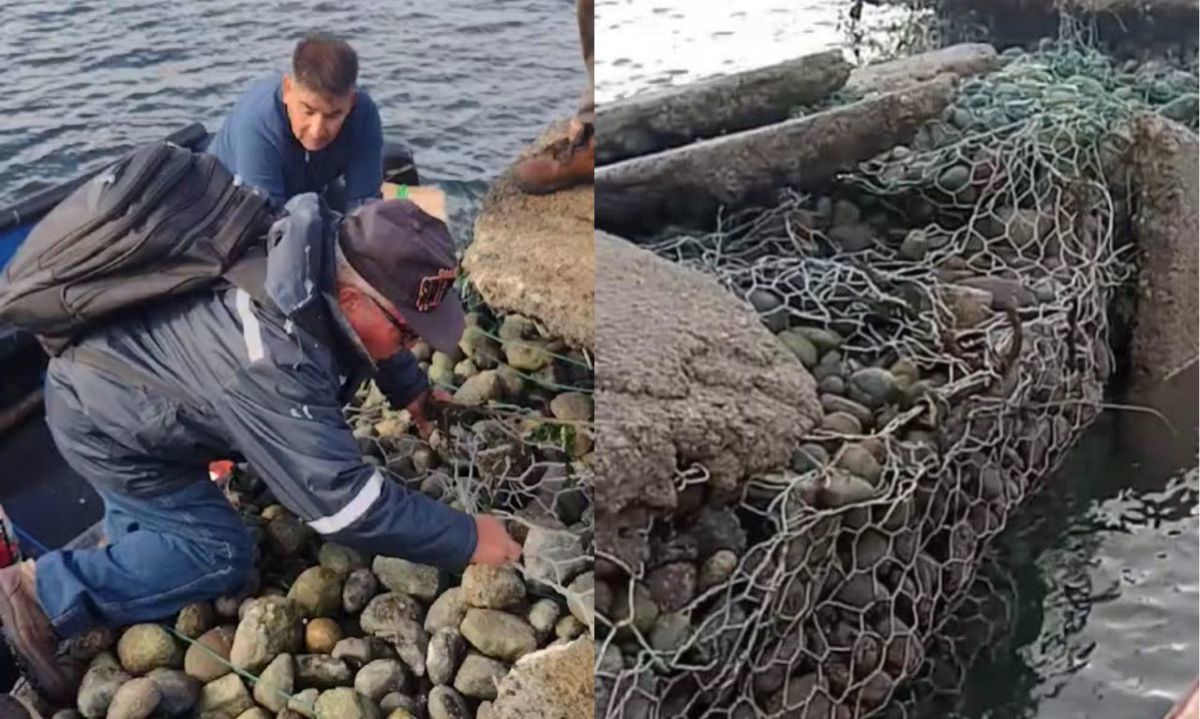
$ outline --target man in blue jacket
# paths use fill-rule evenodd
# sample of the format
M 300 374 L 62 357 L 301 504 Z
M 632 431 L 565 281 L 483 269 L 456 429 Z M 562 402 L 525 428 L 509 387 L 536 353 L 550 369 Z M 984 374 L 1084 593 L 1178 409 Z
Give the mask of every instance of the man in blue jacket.
M 98 491 L 105 503 L 106 548 L 57 551 L 0 571 L 0 623 L 32 683 L 50 699 L 73 704 L 79 673 L 53 656 L 56 642 L 98 625 L 117 626 L 169 617 L 187 604 L 241 591 L 253 569 L 255 545 L 243 522 L 207 474 L 207 463 L 217 455 L 246 459 L 282 505 L 324 539 L 457 572 L 470 563 L 501 564 L 517 560 L 521 550 L 496 516 L 471 516 L 394 483 L 364 459 L 341 410 L 348 395 L 369 372 L 394 406 L 405 406 L 428 388 L 422 373 L 403 349 L 420 337 L 435 348 L 451 352 L 463 329 L 463 309 L 453 286 L 456 262 L 447 227 L 409 201 L 391 200 L 368 204 L 336 225 L 312 193 L 294 197 L 271 230 L 269 255 L 243 261 L 261 270 L 261 304 L 244 290 L 224 285 L 171 300 L 97 328 L 49 364 L 46 383 L 46 418 L 56 445 L 68 463 Z
M 293 196 L 307 192 L 326 193 L 340 177 L 344 184 L 345 211 L 379 197 L 383 177 L 382 158 L 383 140 L 379 110 L 367 92 L 357 88 L 358 62 L 356 52 L 345 42 L 326 34 L 313 34 L 301 40 L 295 48 L 291 74 L 269 76 L 254 83 L 237 102 L 207 149 L 245 183 L 263 190 L 277 209 Z

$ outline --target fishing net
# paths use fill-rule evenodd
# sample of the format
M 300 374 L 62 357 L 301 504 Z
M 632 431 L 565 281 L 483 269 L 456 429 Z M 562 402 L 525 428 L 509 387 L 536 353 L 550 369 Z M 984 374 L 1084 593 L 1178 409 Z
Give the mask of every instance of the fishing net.
M 505 519 L 513 536 L 524 542 L 533 528 L 542 533 L 518 569 L 531 587 L 574 603 L 590 603 L 591 591 L 583 574 L 589 569 L 593 528 L 591 451 L 593 443 L 593 362 L 587 353 L 568 348 L 536 322 L 520 315 L 500 315 L 493 312 L 470 286 L 466 289 L 467 325 L 457 355 L 442 355 L 420 345 L 414 350 L 434 389 L 454 394 L 454 403 L 443 405 L 436 414 L 436 428 L 426 441 L 416 435 L 407 412 L 387 407 L 380 392 L 370 385 L 347 411 L 366 456 L 389 471 L 394 480 L 472 514 L 490 513 Z
M 1006 56 L 1001 70 L 965 81 L 941 119 L 928 123 L 908 147 L 896 147 L 835 181 L 826 196 L 783 191 L 776 207 L 724 216 L 713 234 L 662 239 L 651 247 L 661 256 L 711 275 L 756 308 L 764 323 L 806 364 L 818 385 L 824 416 L 797 451 L 788 470 L 750 480 L 733 506 L 705 506 L 692 516 L 658 520 L 644 529 L 652 557 L 634 578 L 597 591 L 597 716 L 858 718 L 872 715 L 918 716 L 918 698 L 961 689 L 963 671 L 1016 612 L 1003 575 L 978 572 L 991 540 L 1097 415 L 1114 362 L 1109 345 L 1108 301 L 1132 275 L 1132 251 L 1122 232 L 1129 210 L 1119 163 L 1129 144 L 1121 125 L 1134 111 L 1192 102 L 1179 118 L 1196 128 L 1195 94 L 1175 93 L 1176 69 L 1120 67 L 1072 42 Z M 678 472 L 678 490 L 706 481 L 703 467 Z M 691 582 L 685 601 L 663 589 Z

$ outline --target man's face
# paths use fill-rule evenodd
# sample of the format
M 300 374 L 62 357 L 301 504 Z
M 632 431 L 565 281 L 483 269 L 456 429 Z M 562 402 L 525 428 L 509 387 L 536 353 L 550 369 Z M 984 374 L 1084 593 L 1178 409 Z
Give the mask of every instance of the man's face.
M 330 95 L 315 91 L 298 82 L 289 74 L 284 77 L 282 95 L 293 135 L 307 151 L 314 152 L 324 149 L 336 138 L 355 102 L 356 94 L 354 90 L 343 96 Z

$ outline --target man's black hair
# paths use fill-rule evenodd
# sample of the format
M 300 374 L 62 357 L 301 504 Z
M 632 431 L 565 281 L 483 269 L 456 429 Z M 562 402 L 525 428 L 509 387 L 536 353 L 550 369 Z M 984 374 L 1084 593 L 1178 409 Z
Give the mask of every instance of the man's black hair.
M 328 33 L 312 33 L 303 38 L 296 46 L 293 57 L 293 77 L 306 88 L 325 94 L 344 96 L 354 89 L 357 81 L 358 63 L 357 54 L 348 43 Z

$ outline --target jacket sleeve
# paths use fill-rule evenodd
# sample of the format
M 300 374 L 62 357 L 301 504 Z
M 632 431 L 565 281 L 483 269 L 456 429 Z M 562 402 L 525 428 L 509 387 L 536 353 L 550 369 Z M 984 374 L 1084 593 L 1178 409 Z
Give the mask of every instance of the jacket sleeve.
M 284 165 L 280 150 L 262 128 L 243 125 L 238 130 L 238 135 L 235 139 L 235 147 L 232 172 L 240 178 L 244 184 L 260 189 L 268 195 L 272 206 L 277 209 L 282 206 L 287 199 L 284 177 Z
M 383 177 L 383 136 L 380 115 L 375 103 L 367 97 L 361 108 L 362 114 L 345 174 L 345 191 L 347 211 L 352 210 L 368 202 L 379 198 Z
M 474 518 L 423 495 L 406 490 L 362 459 L 357 443 L 343 417 L 336 395 L 336 384 L 317 363 L 276 364 L 267 357 L 244 366 L 227 385 L 217 408 L 233 442 L 263 478 L 281 503 L 326 538 L 369 551 L 458 572 L 468 564 L 477 542 Z
M 428 379 L 413 355 L 407 351 L 402 351 L 377 364 L 377 369 L 374 375 L 375 382 L 393 409 L 399 409 L 405 407 L 429 388 Z

